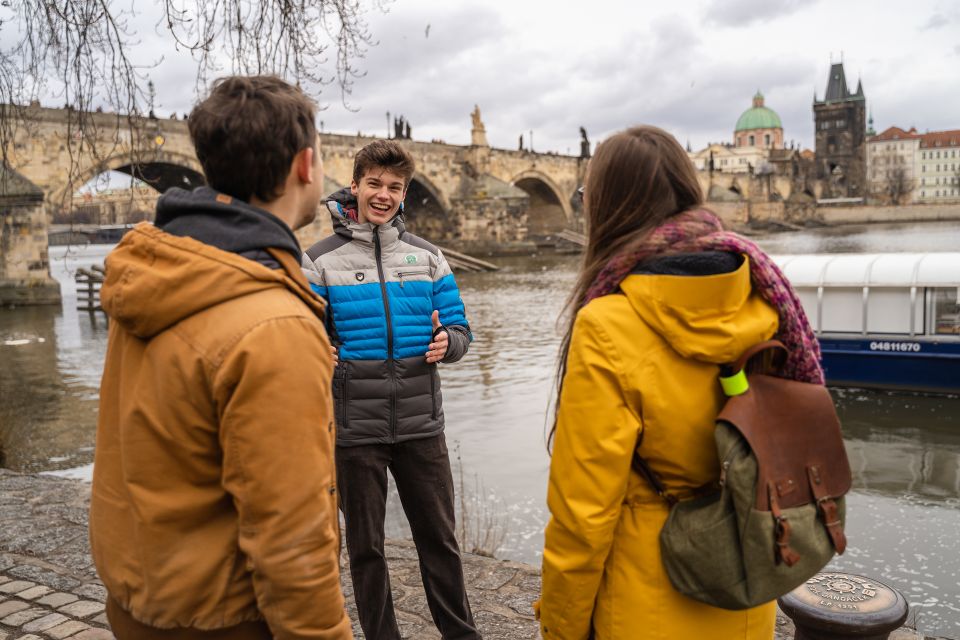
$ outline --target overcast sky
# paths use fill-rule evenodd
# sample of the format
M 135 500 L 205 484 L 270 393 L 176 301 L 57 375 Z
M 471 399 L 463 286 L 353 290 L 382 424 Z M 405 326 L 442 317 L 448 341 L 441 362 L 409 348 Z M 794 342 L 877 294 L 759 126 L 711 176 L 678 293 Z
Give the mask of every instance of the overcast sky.
M 319 116 L 325 131 L 384 135 L 387 131 L 386 113 L 402 114 L 410 121 L 414 138 L 469 145 L 472 107 L 479 104 L 491 146 L 516 149 L 519 135 L 532 132 L 536 151 L 579 152 L 579 126 L 585 126 L 592 142 L 631 124 L 650 123 L 666 128 L 683 143 L 700 149 L 710 141 L 731 141 L 734 124 L 758 88 L 783 121 L 785 140 L 813 145 L 812 99 L 824 95 L 831 59 L 843 59 L 851 91 L 861 78 L 878 132 L 891 125 L 929 130 L 960 128 L 960 3 L 956 0 L 676 0 L 672 2 L 596 0 L 575 3 L 532 0 L 394 0 L 385 13 L 371 11 L 368 21 L 377 44 L 358 64 L 367 74 L 355 82 L 347 110 L 333 87 L 316 96 L 326 108 Z M 158 114 L 186 111 L 195 100 L 192 61 L 170 49 L 156 33 L 154 16 L 136 21 L 143 31 L 138 51 L 164 55 L 164 62 L 149 73 L 158 87 Z

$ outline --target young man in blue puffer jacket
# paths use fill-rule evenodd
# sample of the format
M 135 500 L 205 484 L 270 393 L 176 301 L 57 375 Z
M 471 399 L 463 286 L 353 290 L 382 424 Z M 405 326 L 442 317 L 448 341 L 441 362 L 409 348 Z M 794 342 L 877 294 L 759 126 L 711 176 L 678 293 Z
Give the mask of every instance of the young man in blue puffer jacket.
M 314 289 L 329 303 L 328 331 L 340 358 L 332 381 L 337 425 L 336 464 L 341 506 L 345 519 L 346 538 L 359 620 L 367 639 L 399 639 L 383 545 L 388 467 L 392 474 L 417 547 L 423 581 L 432 616 L 443 638 L 479 639 L 467 598 L 455 528 L 454 497 L 451 469 L 443 432 L 444 422 L 437 363 L 457 362 L 464 355 L 472 338 L 454 276 L 439 248 L 405 231 L 402 214 L 404 196 L 415 169 L 413 158 L 395 141 L 376 141 L 361 149 L 355 159 L 351 186 L 327 197 L 335 234 L 308 248 L 303 259 L 304 272 Z

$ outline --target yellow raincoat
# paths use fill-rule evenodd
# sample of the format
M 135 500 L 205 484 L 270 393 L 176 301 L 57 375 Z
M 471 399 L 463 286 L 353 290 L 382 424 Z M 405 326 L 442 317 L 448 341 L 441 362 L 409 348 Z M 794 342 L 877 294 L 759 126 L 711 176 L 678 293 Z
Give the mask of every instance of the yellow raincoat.
M 724 400 L 718 382 L 718 364 L 732 361 L 753 344 L 772 337 L 778 326 L 777 314 L 751 287 L 747 259 L 735 272 L 703 276 L 630 275 L 621 283 L 622 292 L 593 300 L 577 313 L 560 404 L 550 475 L 548 503 L 552 516 L 545 533 L 542 598 L 539 611 L 542 637 L 556 640 L 587 638 L 592 625 L 596 639 L 695 640 L 770 640 L 774 635 L 775 603 L 743 611 L 722 610 L 687 598 L 674 590 L 662 566 L 658 536 L 668 514 L 668 506 L 630 466 L 640 431 L 644 434 L 640 451 L 670 490 L 681 498 L 720 475 L 713 437 L 714 420 Z

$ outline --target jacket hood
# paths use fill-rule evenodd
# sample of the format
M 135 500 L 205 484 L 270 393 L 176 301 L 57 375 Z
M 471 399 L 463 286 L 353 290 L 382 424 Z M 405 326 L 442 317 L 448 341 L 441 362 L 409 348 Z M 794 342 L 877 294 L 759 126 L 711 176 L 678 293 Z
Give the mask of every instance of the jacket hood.
M 267 248 L 281 249 L 291 254 L 296 260 L 300 260 L 301 250 L 295 235 L 287 224 L 272 214 L 253 205 L 206 187 L 200 187 L 190 191 L 178 188 L 169 189 L 159 198 L 155 223 L 157 227 L 172 235 L 190 237 L 223 250 L 238 254 L 272 268 L 280 268 L 269 256 Z
M 336 234 L 351 240 L 357 240 L 373 243 L 373 231 L 378 228 L 383 243 L 398 239 L 405 232 L 404 215 L 404 206 L 402 202 L 396 215 L 388 222 L 382 225 L 375 225 L 371 223 L 360 223 L 358 217 L 358 206 L 356 197 L 348 186 L 326 197 L 324 201 L 331 216 L 333 230 Z
M 698 258 L 687 258 L 686 266 L 673 261 L 668 267 L 629 275 L 619 286 L 639 315 L 682 356 L 703 362 L 721 364 L 734 361 L 749 347 L 768 338 L 778 327 L 778 313 L 758 294 L 752 293 L 749 259 L 744 255 L 741 264 L 731 271 L 703 275 L 704 267 L 708 271 L 717 266 L 717 257 L 708 253 Z
M 324 302 L 311 291 L 300 269 L 300 261 L 286 251 L 274 248 L 263 249 L 275 261 L 279 268 L 270 268 L 235 253 L 228 252 L 189 237 L 179 237 L 165 232 L 149 223 L 141 223 L 128 233 L 106 259 L 106 278 L 101 290 L 102 306 L 109 316 L 132 334 L 145 339 L 160 333 L 183 319 L 226 301 L 271 288 L 286 288 L 303 300 L 319 318 L 323 318 Z

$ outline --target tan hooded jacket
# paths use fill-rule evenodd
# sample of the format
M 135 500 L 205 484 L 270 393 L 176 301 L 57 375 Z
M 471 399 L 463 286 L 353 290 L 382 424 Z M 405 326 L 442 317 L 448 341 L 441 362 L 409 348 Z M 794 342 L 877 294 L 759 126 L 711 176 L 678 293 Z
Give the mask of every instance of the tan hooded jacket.
M 130 231 L 108 258 L 102 302 L 112 321 L 102 383 L 90 520 L 91 547 L 96 567 L 112 599 L 136 620 L 156 628 L 222 629 L 245 621 L 265 619 L 276 639 L 339 639 L 352 637 L 339 582 L 339 537 L 333 452 L 335 439 L 330 396 L 332 364 L 323 322 L 323 302 L 311 292 L 292 254 L 268 250 L 283 268 L 277 270 L 189 238 L 171 235 L 145 223 Z

